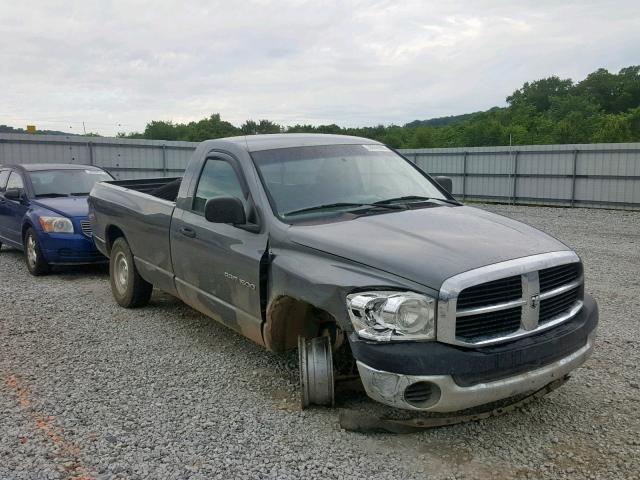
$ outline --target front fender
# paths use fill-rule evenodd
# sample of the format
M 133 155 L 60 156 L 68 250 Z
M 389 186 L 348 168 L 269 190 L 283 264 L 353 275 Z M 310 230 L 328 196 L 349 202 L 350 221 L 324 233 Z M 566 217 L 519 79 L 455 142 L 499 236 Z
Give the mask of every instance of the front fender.
M 273 346 L 279 341 L 273 337 L 279 329 L 274 325 L 274 312 L 281 298 L 290 298 L 302 301 L 331 315 L 339 327 L 346 332 L 351 332 L 353 328 L 349 319 L 346 304 L 346 296 L 353 291 L 368 289 L 402 289 L 420 292 L 430 295 L 438 295 L 435 291 L 425 286 L 383 271 L 314 249 L 298 245 L 290 245 L 283 248 L 272 248 L 268 280 L 266 323 L 262 333 L 268 349 L 279 350 Z

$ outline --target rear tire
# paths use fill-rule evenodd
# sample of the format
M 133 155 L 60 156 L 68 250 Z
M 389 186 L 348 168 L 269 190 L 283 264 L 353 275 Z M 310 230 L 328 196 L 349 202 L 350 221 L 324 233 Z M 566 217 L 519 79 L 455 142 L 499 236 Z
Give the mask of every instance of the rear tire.
M 41 276 L 50 273 L 51 269 L 50 265 L 45 260 L 40 247 L 38 238 L 34 229 L 29 227 L 26 232 L 24 238 L 24 250 L 25 260 L 29 273 L 35 276 Z
M 152 293 L 153 285 L 142 278 L 139 273 L 135 265 L 132 253 L 126 240 L 122 237 L 116 239 L 112 246 L 109 265 L 110 281 L 112 293 L 118 304 L 126 308 L 135 308 L 144 306 L 148 303 Z

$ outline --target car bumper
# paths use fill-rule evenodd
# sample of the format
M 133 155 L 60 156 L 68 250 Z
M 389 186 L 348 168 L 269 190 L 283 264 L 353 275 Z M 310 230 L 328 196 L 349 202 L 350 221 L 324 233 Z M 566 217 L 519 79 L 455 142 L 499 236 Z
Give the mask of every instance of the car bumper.
M 466 349 L 434 342 L 421 344 L 417 342 L 380 345 L 361 343 L 350 338 L 359 373 L 367 393 L 372 399 L 391 406 L 411 410 L 442 412 L 457 411 L 536 391 L 555 380 L 566 375 L 584 362 L 592 352 L 598 318 L 597 306 L 591 297 L 585 296 L 585 306 L 575 318 L 565 324 L 538 335 L 524 338 L 502 346 L 487 347 L 482 349 Z
M 43 234 L 41 237 L 41 249 L 46 261 L 51 264 L 59 265 L 70 264 L 82 264 L 103 263 L 108 260 L 96 249 L 93 239 L 82 234 Z

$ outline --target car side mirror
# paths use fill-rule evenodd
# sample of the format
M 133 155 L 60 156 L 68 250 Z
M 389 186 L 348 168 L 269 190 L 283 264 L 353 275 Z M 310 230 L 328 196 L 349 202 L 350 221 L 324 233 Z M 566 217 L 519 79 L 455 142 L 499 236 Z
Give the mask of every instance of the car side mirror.
M 246 217 L 244 207 L 240 199 L 233 197 L 225 197 L 213 197 L 206 202 L 204 212 L 206 220 L 213 223 L 222 223 L 236 225 L 242 225 L 246 223 Z
M 437 183 L 449 193 L 451 194 L 452 192 L 452 179 L 451 177 L 443 176 L 436 176 L 434 178 Z
M 17 189 L 7 189 L 4 193 L 4 197 L 7 199 L 15 201 L 21 201 L 23 198 L 23 191 L 20 189 L 15 188 Z

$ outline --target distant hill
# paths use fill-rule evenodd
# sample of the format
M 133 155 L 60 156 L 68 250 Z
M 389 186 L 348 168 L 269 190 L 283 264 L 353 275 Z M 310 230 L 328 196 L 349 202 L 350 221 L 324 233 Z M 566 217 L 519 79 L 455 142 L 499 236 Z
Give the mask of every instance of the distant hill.
M 0 124 L 0 133 L 11 133 L 22 134 L 29 133 L 24 129 L 20 128 L 16 128 L 6 125 Z M 48 135 L 57 135 L 78 136 L 76 134 L 65 132 L 50 130 L 37 130 L 35 134 Z
M 500 107 L 494 107 L 486 111 L 480 111 L 457 115 L 438 117 L 425 120 L 415 120 L 404 125 L 404 127 L 411 128 L 422 127 L 427 126 L 432 127 L 445 126 L 463 122 L 471 119 L 483 113 L 500 110 Z

